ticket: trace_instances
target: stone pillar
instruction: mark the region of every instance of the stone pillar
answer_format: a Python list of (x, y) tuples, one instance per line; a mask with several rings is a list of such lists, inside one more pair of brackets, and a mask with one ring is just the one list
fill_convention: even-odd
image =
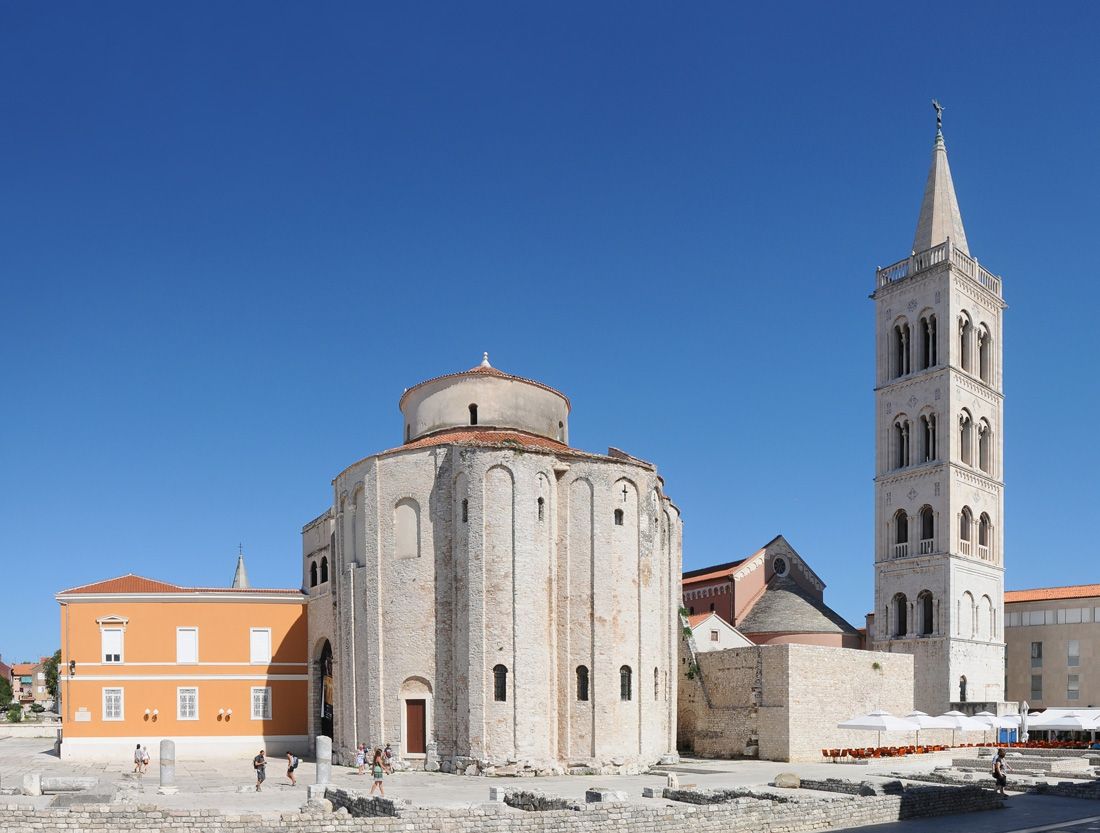
[(158, 790), (158, 794), (174, 794), (179, 791), (175, 784), (175, 745), (173, 740), (164, 739), (160, 742), (159, 755), (159, 766), (160, 778)]
[(320, 785), (325, 785), (329, 784), (331, 779), (332, 757), (332, 739), (324, 735), (320, 735), (316, 737), (315, 749), (316, 747), (316, 773), (315, 784)]

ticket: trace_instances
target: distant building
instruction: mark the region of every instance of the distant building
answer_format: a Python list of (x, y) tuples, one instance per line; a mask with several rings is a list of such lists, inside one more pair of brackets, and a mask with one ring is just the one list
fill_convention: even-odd
[(1026, 700), (1030, 707), (1100, 707), (1100, 584), (1009, 591), (1005, 592), (1005, 624), (1007, 697), (1011, 700)]
[(689, 616), (688, 621), (694, 639), (697, 652), (704, 652), (721, 650), (734, 647), (746, 647), (755, 644), (713, 611)]
[(690, 616), (714, 612), (754, 644), (782, 644), (789, 643), (854, 648), (861, 648), (863, 641), (858, 630), (825, 604), (823, 582), (781, 535), (745, 559), (684, 572), (682, 576), (682, 602)]
[[(62, 650), (59, 672), (63, 713), (62, 758), (119, 758), (141, 742), (154, 754), (162, 737), (174, 739), (181, 758), (217, 755), (252, 756), (262, 747), (275, 757), (289, 750), (304, 754), (307, 748), (307, 631), (305, 598), (299, 590), (183, 587), (131, 574), (59, 592)], [(243, 584), (243, 563), (238, 566), (238, 584)]]
[(45, 665), (49, 658), (41, 657), (38, 662), (30, 663), (17, 663), (12, 666), (11, 672), (12, 676), (13, 702), (23, 705), (25, 710), (36, 704), (46, 709), (52, 708), (54, 704), (54, 699), (47, 690), (46, 684)]

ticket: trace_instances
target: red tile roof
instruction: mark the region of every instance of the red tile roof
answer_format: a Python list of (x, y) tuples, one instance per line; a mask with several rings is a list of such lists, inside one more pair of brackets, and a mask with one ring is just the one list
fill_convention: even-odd
[(35, 668), (42, 664), (40, 663), (15, 663), (12, 667), (13, 676), (24, 676), (32, 674)]
[(1100, 583), (1083, 585), (1042, 588), (1024, 590), (1006, 591), (1004, 599), (1006, 603), (1064, 599), (1100, 597)]
[(518, 446), (531, 449), (564, 452), (575, 452), (567, 444), (542, 436), (514, 430), (496, 429), (461, 428), (447, 430), (411, 441), (392, 451), (427, 447), (457, 443), (499, 447)]
[(688, 615), (689, 626), (693, 628), (712, 615), (716, 615), (714, 611), (709, 611), (704, 613)]
[(464, 371), (446, 374), (427, 379), (407, 389), (402, 395), (399, 401), (399, 408), (410, 393), (422, 386), (441, 380), (466, 376), (491, 376), (532, 385), (557, 395), (565, 401), (568, 410), (572, 410), (569, 398), (561, 392), (549, 386), (537, 381), (506, 373), (496, 368), (489, 366), (479, 365)]
[(227, 587), (184, 587), (132, 574), (126, 575), (62, 591), (57, 595), (94, 594), (139, 594), (162, 593), (217, 593), (264, 594), (301, 594), (301, 590), (293, 589), (231, 588)]

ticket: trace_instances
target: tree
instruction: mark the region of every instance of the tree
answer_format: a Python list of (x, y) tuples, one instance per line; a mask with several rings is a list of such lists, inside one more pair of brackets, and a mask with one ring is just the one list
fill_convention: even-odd
[(13, 697), (13, 690), (10, 682), (7, 678), (0, 677), (0, 710), (5, 710), (12, 701)]
[(58, 697), (58, 668), (61, 657), (61, 651), (59, 648), (46, 662), (44, 665), (46, 688), (51, 697), (56, 701)]

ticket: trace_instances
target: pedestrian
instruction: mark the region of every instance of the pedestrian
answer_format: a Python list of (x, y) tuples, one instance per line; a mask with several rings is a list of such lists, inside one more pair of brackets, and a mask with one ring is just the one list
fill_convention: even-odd
[(150, 758), (149, 753), (147, 747), (143, 746), (141, 750), (142, 752), (142, 763), (141, 772), (144, 774), (147, 770), (148, 766), (150, 762)]
[(261, 749), (258, 755), (254, 757), (253, 764), (256, 774), (256, 792), (261, 791), (262, 785), (266, 777), (266, 765), (265, 750)]
[(296, 786), (296, 781), (295, 772), (300, 762), (298, 757), (293, 755), (290, 751), (286, 751), (286, 755), (288, 763), (287, 776), (292, 786)]
[(387, 743), (383, 751), (383, 762), (386, 774), (392, 774), (394, 770), (393, 767), (393, 754), (391, 745)]
[(373, 782), (369, 794), (373, 794), (376, 788), (377, 788), (381, 797), (385, 796), (383, 786), (384, 770), (382, 753), (381, 749), (376, 748), (374, 752), (371, 768), (373, 777)]
[(366, 744), (360, 743), (357, 748), (355, 763), (357, 767), (357, 775), (365, 775), (366, 759)]
[(992, 775), (997, 785), (997, 792), (1003, 796), (1007, 796), (1005, 789), (1007, 782), (1007, 772), (1009, 768), (1005, 759), (1006, 753), (1004, 749), (998, 749), (993, 761)]
[(134, 768), (133, 773), (142, 774), (143, 753), (142, 748), (140, 743), (137, 743), (133, 754)]

